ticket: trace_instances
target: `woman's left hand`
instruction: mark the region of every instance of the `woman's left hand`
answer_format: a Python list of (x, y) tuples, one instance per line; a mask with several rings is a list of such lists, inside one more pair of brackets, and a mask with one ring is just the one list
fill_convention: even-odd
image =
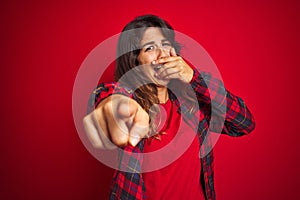
[(193, 69), (184, 61), (182, 57), (178, 56), (177, 55), (174, 48), (173, 47), (170, 51), (170, 56), (168, 57), (161, 58), (153, 62), (152, 64), (157, 65), (161, 64), (163, 67), (159, 69), (156, 73), (156, 77), (159, 79), (166, 79), (164, 80), (171, 79), (178, 79), (182, 81), (183, 82), (188, 83), (192, 80), (193, 74)]

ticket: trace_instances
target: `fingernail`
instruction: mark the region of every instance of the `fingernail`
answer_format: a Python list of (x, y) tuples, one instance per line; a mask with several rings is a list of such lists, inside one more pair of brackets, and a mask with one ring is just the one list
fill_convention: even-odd
[(156, 62), (157, 61), (152, 61), (152, 64), (155, 64)]
[(140, 139), (136, 137), (132, 137), (130, 141), (130, 144), (133, 146), (135, 146), (139, 143)]

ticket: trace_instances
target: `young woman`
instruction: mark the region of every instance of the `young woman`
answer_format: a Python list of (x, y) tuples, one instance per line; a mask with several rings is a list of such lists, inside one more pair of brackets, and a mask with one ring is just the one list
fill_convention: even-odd
[[(213, 161), (213, 155), (208, 143), (204, 143), (209, 131), (219, 130), (219, 132), (233, 136), (239, 136), (250, 133), (255, 127), (254, 119), (242, 99), (225, 90), (221, 82), (208, 73), (201, 73), (195, 68), (187, 63), (180, 55), (180, 46), (175, 40), (174, 30), (165, 20), (153, 15), (145, 15), (136, 18), (125, 26), (119, 38), (117, 58), (114, 83), (101, 83), (93, 92), (90, 113), (84, 120), (85, 129), (91, 142), (95, 147), (108, 149), (116, 147), (120, 147), (128, 153), (146, 153), (158, 151), (168, 145), (174, 140), (178, 141), (170, 153), (179, 151), (180, 143), (186, 139), (186, 133), (192, 133), (195, 137), (191, 141), (188, 147), (178, 159), (166, 166), (153, 171), (143, 172), (142, 168), (167, 158), (160, 155), (154, 159), (143, 160), (139, 157), (133, 156), (128, 159), (120, 156), (120, 165), (130, 170), (119, 169), (115, 171), (109, 198), (111, 199), (215, 199)], [(224, 102), (227, 104), (223, 108), (225, 121), (220, 120), (220, 124), (210, 125), (211, 117), (217, 113), (211, 107), (218, 104), (221, 109)], [(215, 92), (208, 89), (211, 83), (214, 87)], [(93, 126), (97, 126), (96, 131), (91, 131)], [(199, 150), (203, 156), (199, 156)]]

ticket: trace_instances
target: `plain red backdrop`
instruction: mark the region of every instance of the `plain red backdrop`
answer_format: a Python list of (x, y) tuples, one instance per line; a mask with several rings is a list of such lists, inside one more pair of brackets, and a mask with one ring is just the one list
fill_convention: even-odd
[(222, 74), (226, 87), (244, 99), (256, 118), (257, 127), (251, 135), (241, 138), (231, 138), (223, 135), (215, 147), (215, 165), (217, 197), (221, 200), (258, 199), (299, 199), (299, 137), (298, 125), (299, 99), (298, 95), (299, 87), (298, 79), (299, 71), (299, 13), (300, 5), (298, 1), (189, 1), (145, 1), (141, 0), (123, 1), (110, 0), (102, 2), (56, 1), (43, 2), (39, 1), (17, 1), (1, 2), (1, 66), (0, 70), (1, 104), (0, 172), (1, 178), (0, 199), (106, 199), (112, 171), (90, 155), (81, 142), (74, 125), (72, 114), (72, 91), (77, 71), (88, 53), (103, 40), (121, 31), (125, 24), (136, 16), (148, 13), (156, 14), (168, 20), (177, 30), (190, 36), (202, 44), (214, 60)]

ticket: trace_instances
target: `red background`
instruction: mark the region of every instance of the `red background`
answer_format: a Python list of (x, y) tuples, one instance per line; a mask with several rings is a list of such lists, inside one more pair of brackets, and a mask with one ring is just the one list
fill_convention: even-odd
[(215, 147), (216, 160), (215, 165), (217, 195), (219, 200), (248, 199), (300, 199), (298, 179), (300, 178), (298, 141), (300, 137), (297, 129), (299, 106), (299, 84), (297, 80), (299, 73), (299, 13), (300, 5), (298, 1), (218, 1), (121, 1), (111, 0), (106, 2), (52, 1), (47, 2), (21, 1), (1, 2), (0, 12), (1, 20), (1, 102), (0, 170), (1, 180), (0, 199), (105, 199), (112, 172), (89, 154), (81, 142), (75, 128), (72, 115), (72, 91), (77, 71), (88, 53), (103, 40), (121, 31), (124, 25), (138, 15), (149, 13), (156, 14), (166, 19), (179, 31), (188, 35), (198, 41), (209, 53), (219, 68), (227, 88), (244, 99), (256, 118), (257, 127), (251, 135), (241, 138), (231, 138), (223, 135)]

